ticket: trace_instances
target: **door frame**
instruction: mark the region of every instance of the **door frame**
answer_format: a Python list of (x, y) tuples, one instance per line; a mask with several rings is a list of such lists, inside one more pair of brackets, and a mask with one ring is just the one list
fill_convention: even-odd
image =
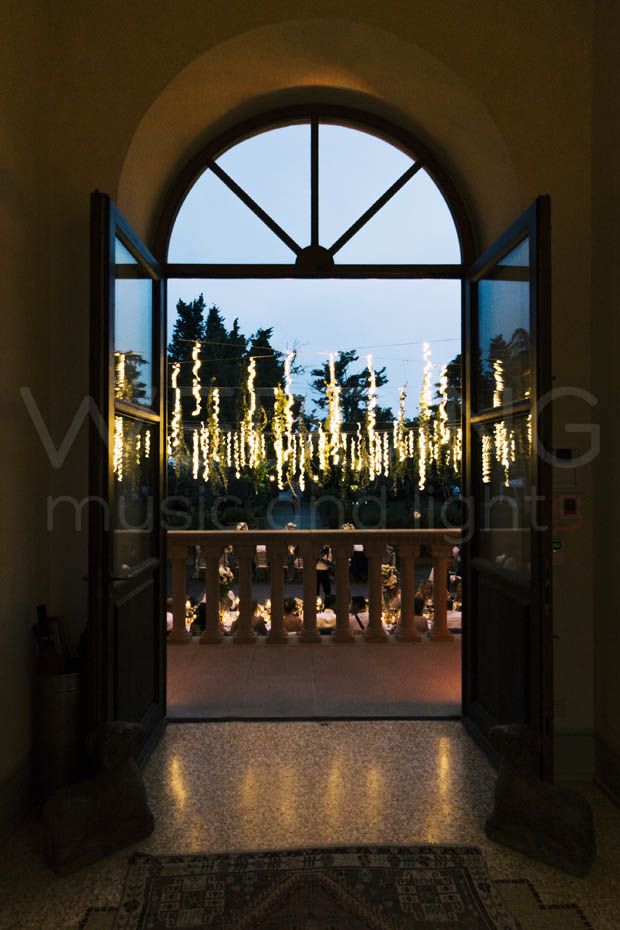
[[(163, 208), (152, 239), (161, 270), (160, 305), (161, 342), (160, 363), (162, 426), (160, 433), (160, 453), (164, 462), (167, 420), (166, 357), (167, 340), (165, 291), (169, 278), (263, 277), (318, 278), (344, 277), (355, 278), (373, 277), (404, 278), (444, 277), (461, 280), (462, 388), (463, 427), (470, 413), (471, 353), (466, 351), (467, 334), (471, 323), (471, 311), (468, 298), (467, 273), (483, 272), (485, 255), (475, 261), (478, 252), (474, 225), (464, 200), (435, 155), (412, 134), (389, 121), (355, 108), (337, 106), (303, 105), (276, 109), (243, 123), (210, 140), (206, 146), (184, 166), (163, 198)], [(385, 266), (382, 274), (377, 275), (378, 266), (337, 266), (330, 271), (314, 272), (291, 265), (282, 266), (204, 265), (167, 263), (166, 256), (170, 231), (183, 197), (195, 179), (218, 154), (236, 141), (270, 127), (320, 119), (362, 127), (399, 145), (421, 160), (447, 198), (461, 243), (462, 260), (460, 265), (446, 266), (434, 265)], [(101, 678), (101, 664), (106, 647), (105, 631), (99, 627), (92, 637), (89, 650), (91, 672), (96, 679), (89, 691), (88, 711), (90, 721), (103, 719), (110, 684)], [(466, 685), (465, 654), (471, 646), (467, 618), (471, 588), (469, 553), (467, 545), (463, 547), (464, 583), (463, 662), (462, 677), (462, 710), (466, 705)], [(95, 426), (91, 424), (91, 491), (110, 478), (105, 465), (107, 453)], [(99, 318), (91, 335), (91, 367), (100, 372), (103, 362), (99, 347), (107, 344), (110, 335)], [(89, 586), (89, 616), (103, 593), (102, 583), (103, 573), (93, 575), (93, 562), (101, 565), (106, 553), (90, 554), (90, 575), (97, 580)], [(552, 719), (552, 641), (542, 650), (540, 673), (549, 686), (548, 721)], [(93, 274), (91, 284), (92, 300), (100, 304), (108, 298), (112, 280), (96, 280)], [(539, 294), (549, 294), (549, 276), (539, 266), (531, 279)], [(133, 245), (143, 247), (126, 225), (114, 204), (108, 199), (108, 207)], [(463, 477), (470, 473), (471, 459), (469, 438), (463, 428)], [(528, 210), (499, 240), (508, 251)], [(101, 250), (111, 246), (94, 233), (91, 248), (93, 256), (101, 256)], [(551, 412), (548, 406), (541, 418), (541, 426), (550, 437)], [(536, 334), (545, 345), (547, 356), (550, 339), (550, 324)], [(110, 395), (106, 398), (94, 397), (101, 410), (110, 409)], [(160, 502), (165, 497), (166, 467), (161, 469)], [(548, 494), (551, 488), (550, 469), (544, 469), (546, 489), (541, 493)], [(91, 519), (102, 520), (96, 504), (91, 510)], [(166, 682), (165, 636), (162, 679)], [(161, 553), (165, 560), (165, 532), (162, 532)], [(547, 600), (550, 604), (550, 580), (546, 579)], [(537, 235), (542, 239), (545, 231), (538, 223)], [(550, 726), (545, 740), (552, 744)], [(163, 614), (164, 598), (162, 593), (162, 627), (165, 622)]]

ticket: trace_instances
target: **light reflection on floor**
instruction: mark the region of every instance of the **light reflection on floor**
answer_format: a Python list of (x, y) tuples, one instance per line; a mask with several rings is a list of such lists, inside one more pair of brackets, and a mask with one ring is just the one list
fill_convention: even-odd
[[(491, 806), (495, 773), (458, 722), (405, 721), (367, 722), (211, 723), (170, 725), (148, 763), (145, 775), (156, 824), (155, 834), (136, 848), (155, 854), (351, 844), (451, 843), (482, 846), (492, 878), (525, 878), (534, 882), (546, 903), (574, 901), (583, 907), (596, 930), (617, 930), (620, 878), (620, 811), (592, 786), (585, 788), (595, 807), (600, 855), (588, 880), (577, 880), (488, 842), (482, 828)], [(5, 930), (74, 930), (87, 907), (117, 904), (131, 848), (64, 880), (56, 878), (45, 865), (36, 828), (22, 828), (4, 852), (5, 867), (0, 874), (0, 926)]]

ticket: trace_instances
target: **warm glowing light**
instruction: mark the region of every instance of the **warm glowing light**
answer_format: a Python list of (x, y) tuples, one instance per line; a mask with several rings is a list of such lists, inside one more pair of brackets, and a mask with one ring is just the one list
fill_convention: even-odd
[[(342, 388), (338, 381), (337, 352), (330, 353), (324, 382), (326, 415), (322, 423), (305, 419), (303, 405), (297, 409), (293, 388), (294, 350), (288, 350), (283, 360), (283, 383), (274, 387), (274, 413), (269, 421), (265, 407), (259, 405), (256, 388), (257, 356), (249, 357), (241, 399), (242, 408), (236, 426), (220, 423), (220, 389), (212, 384), (202, 401), (200, 342), (195, 341), (192, 350), (192, 392), (195, 404), (192, 417), (205, 410), (206, 419), (192, 427), (189, 441), (190, 424), (184, 426), (179, 362), (171, 363), (171, 415), (167, 446), (169, 457), (179, 475), (185, 468), (194, 478), (226, 485), (229, 472), (240, 478), (256, 474), (259, 481), (272, 481), (281, 492), (287, 486), (294, 494), (307, 488), (309, 482), (321, 483), (349, 476), (358, 485), (394, 475), (395, 487), (400, 480), (410, 480), (407, 462), (416, 463), (419, 489), (426, 489), (431, 467), (435, 465), (443, 482), (445, 468), (461, 469), (462, 431), (448, 420), (449, 387), (448, 366), (442, 366), (438, 386), (438, 402), (433, 407), (431, 346), (423, 342), (423, 379), (420, 393), (418, 423), (415, 428), (406, 426), (406, 387), (399, 388), (398, 413), (389, 429), (378, 423), (377, 377), (372, 355), (367, 356), (366, 415), (343, 431)], [(505, 482), (510, 464), (516, 460), (517, 444), (522, 442), (521, 434), (507, 430), (502, 422), (484, 439), (485, 451), (503, 465)], [(151, 435), (147, 433), (135, 438), (135, 463), (150, 455)], [(504, 391), (502, 361), (494, 362), (495, 399)], [(117, 352), (117, 384), (122, 385), (126, 376), (126, 357)], [(117, 473), (123, 469), (122, 450), (117, 450)], [(484, 472), (490, 480), (491, 457)], [(531, 420), (527, 430), (531, 442)]]
[(114, 353), (117, 357), (116, 376), (116, 388), (115, 393), (117, 397), (127, 399), (126, 394), (127, 390), (126, 375), (126, 364), (125, 366), (126, 356), (124, 353)]
[(284, 490), (285, 449), (284, 438), (286, 434), (288, 401), (285, 393), (281, 386), (277, 386), (275, 390), (274, 418), (273, 419), (273, 442), (276, 464), (275, 480), (277, 485), (278, 490)]
[(179, 758), (177, 756), (173, 756), (170, 762), (170, 785), (178, 807), (183, 808), (186, 802), (188, 794), (187, 786)]
[(209, 432), (203, 421), (200, 426), (200, 449), (202, 457), (203, 467), (203, 479), (205, 482), (209, 480), (210, 460), (209, 452), (210, 438)]
[(124, 448), (123, 425), (123, 418), (118, 416), (115, 419), (114, 443), (113, 452), (113, 470), (117, 477), (118, 481), (122, 481), (123, 477), (123, 452)]
[(494, 408), (502, 405), (502, 400), (504, 388), (504, 379), (503, 362), (500, 358), (493, 361), (493, 372), (495, 385), (493, 394), (492, 405)]
[(442, 446), (446, 446), (450, 441), (450, 430), (448, 424), (447, 404), (448, 402), (448, 387), (447, 364), (441, 368), (439, 387), (440, 401), (438, 409), (438, 436), (439, 442)]
[(285, 355), (284, 372), (285, 392), (284, 423), (286, 439), (286, 450), (283, 449), (283, 462), (288, 462), (288, 466), (289, 481), (294, 480), (296, 469), (296, 453), (295, 438), (293, 433), (294, 421), (293, 411), (294, 409), (294, 398), (292, 390), (292, 364), (296, 354), (290, 350)]
[(195, 402), (195, 407), (192, 412), (192, 416), (198, 416), (201, 411), (201, 388), (199, 376), (199, 372), (201, 365), (199, 357), (201, 346), (200, 342), (196, 341), (192, 349), (192, 358), (193, 362), (192, 373), (193, 378), (192, 383), (192, 392)]
[(390, 449), (388, 433), (384, 431), (383, 436), (382, 464), (383, 475), (388, 476), (389, 474)]
[(194, 480), (198, 478), (200, 463), (200, 452), (199, 443), (200, 439), (198, 430), (193, 430), (192, 437), (192, 472)]
[(482, 469), (482, 482), (489, 485), (491, 478), (491, 467), (492, 445), (492, 441), (490, 435), (485, 432), (482, 436), (482, 441), (481, 445), (482, 449), (481, 461)]
[(398, 417), (394, 422), (393, 430), (394, 434), (393, 438), (395, 451), (397, 452), (399, 461), (403, 463), (407, 457), (407, 442), (405, 418), (405, 406), (407, 393), (405, 387), (401, 386), (399, 390), (399, 410)]
[(321, 423), (318, 426), (318, 448), (319, 468), (324, 475), (328, 469), (328, 439), (326, 434), (323, 429)]
[(504, 420), (494, 424), (494, 448), (496, 460), (500, 463), (504, 471), (504, 484), (507, 488), (509, 484), (510, 450), (510, 446), (509, 435)]
[(369, 457), (369, 478), (372, 482), (377, 475), (376, 448), (376, 437), (375, 433), (376, 421), (376, 408), (377, 404), (376, 393), (376, 381), (372, 355), (367, 356), (369, 382), (366, 421), (367, 438)]
[(455, 433), (452, 450), (453, 458), (453, 468), (458, 471), (461, 467), (462, 451), (462, 429), (458, 427)]
[(326, 385), (326, 390), (328, 413), (326, 425), (327, 432), (329, 439), (329, 454), (334, 465), (338, 465), (340, 458), (339, 453), (341, 442), (341, 429), (342, 421), (340, 395), (340, 388), (336, 381), (335, 360), (335, 354), (330, 352), (329, 359), (329, 380)]
[(424, 364), (423, 377), (419, 400), (420, 409), (418, 439), (418, 470), (419, 474), (418, 483), (419, 490), (424, 490), (427, 479), (427, 472), (432, 451), (429, 432), (432, 400), (431, 379), (432, 373), (431, 350), (429, 342), (424, 342), (422, 347)]
[(171, 436), (170, 443), (171, 451), (173, 455), (177, 452), (180, 445), (183, 427), (182, 420), (182, 415), (181, 392), (178, 382), (180, 371), (180, 362), (175, 362), (172, 367), (171, 382), (173, 394), (173, 412), (171, 422)]

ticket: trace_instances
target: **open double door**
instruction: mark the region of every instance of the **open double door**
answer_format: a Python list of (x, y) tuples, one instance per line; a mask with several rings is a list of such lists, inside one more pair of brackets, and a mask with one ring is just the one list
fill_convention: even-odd
[[(540, 770), (548, 778), (552, 771), (551, 717), (550, 498), (548, 466), (537, 450), (550, 438), (550, 407), (544, 404), (550, 385), (549, 198), (540, 198), (465, 274), (463, 328), (463, 482), (467, 517), (464, 536), (463, 718), (469, 729), (486, 745), (489, 728), (496, 722), (528, 723), (540, 736)], [(152, 745), (165, 721), (165, 535), (160, 518), (166, 474), (165, 270), (130, 229), (108, 196), (97, 192), (92, 195), (91, 391), (107, 427), (102, 432), (93, 426), (91, 438), (91, 507), (89, 573), (89, 724), (110, 718), (142, 722)], [(132, 355), (122, 355), (117, 346), (133, 345)]]

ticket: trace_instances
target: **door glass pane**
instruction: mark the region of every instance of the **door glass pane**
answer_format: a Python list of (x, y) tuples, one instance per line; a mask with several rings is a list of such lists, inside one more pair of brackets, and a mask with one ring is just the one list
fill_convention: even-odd
[(531, 388), (531, 356), (529, 310), (530, 295), (529, 272), (529, 241), (527, 237), (478, 282), (478, 335), (476, 385), (477, 409), (497, 407), (529, 397)]
[(116, 269), (115, 284), (114, 346), (115, 354), (115, 397), (133, 403), (150, 406), (153, 401), (153, 370), (152, 366), (153, 346), (153, 282), (142, 267), (117, 238), (115, 252)]
[(476, 426), (477, 459), (481, 473), (475, 477), (477, 492), (478, 554), (499, 566), (522, 575), (529, 575), (531, 570), (530, 557), (532, 514), (531, 464), (532, 458), (530, 416), (507, 418)]
[(156, 426), (121, 416), (115, 416), (115, 425), (113, 459), (114, 483), (111, 511), (111, 528), (113, 532), (113, 573), (118, 577), (154, 554), (153, 509), (158, 451), (158, 435)]

